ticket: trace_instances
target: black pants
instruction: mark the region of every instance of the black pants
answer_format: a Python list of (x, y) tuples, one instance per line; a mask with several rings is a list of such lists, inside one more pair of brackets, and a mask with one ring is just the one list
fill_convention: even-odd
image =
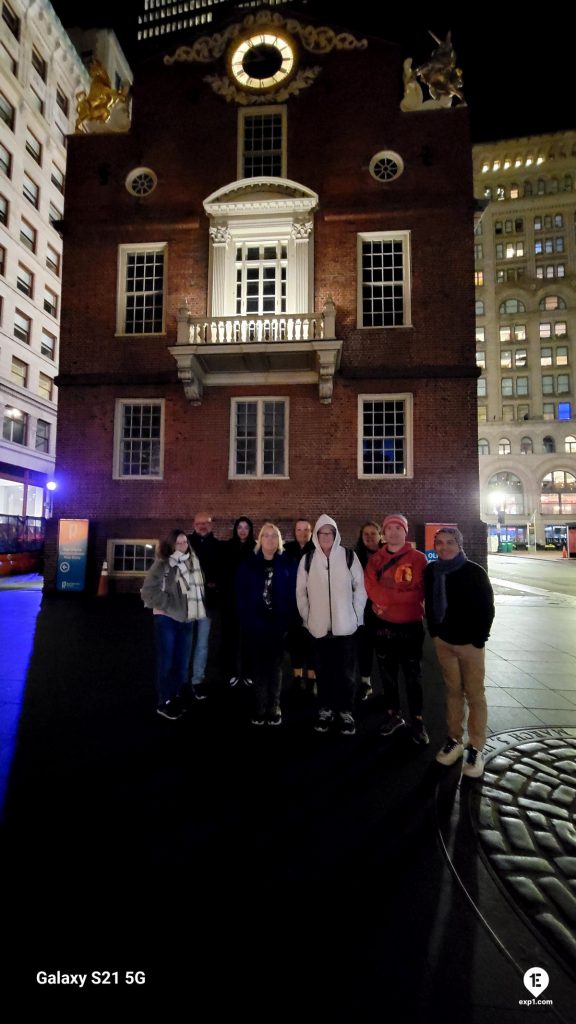
[(424, 631), (422, 622), (399, 624), (380, 621), (376, 635), (376, 655), (381, 677), (383, 692), (387, 708), (392, 711), (398, 713), (400, 708), (399, 689), (399, 672), (401, 667), (403, 673), (410, 716), (412, 720), (422, 714), (423, 699), (421, 681), (421, 667)]
[(254, 690), (255, 712), (260, 715), (265, 715), (280, 708), (280, 696), (282, 684), (282, 669), (284, 654), (284, 639), (283, 635), (258, 636), (245, 634), (245, 646), (251, 668)]
[(339, 712), (352, 711), (354, 704), (356, 665), (356, 633), (346, 636), (327, 636), (319, 639), (311, 638), (316, 673), (319, 707)]

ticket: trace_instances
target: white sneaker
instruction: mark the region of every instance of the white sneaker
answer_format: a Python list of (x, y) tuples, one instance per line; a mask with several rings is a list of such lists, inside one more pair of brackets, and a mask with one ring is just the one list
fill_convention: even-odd
[(444, 765), (453, 765), (463, 754), (464, 748), (462, 743), (451, 737), (447, 737), (446, 741), (442, 749), (436, 754), (436, 761)]
[(468, 777), (475, 778), (481, 777), (484, 771), (484, 760), (482, 752), (473, 747), (469, 744), (466, 748), (462, 774)]

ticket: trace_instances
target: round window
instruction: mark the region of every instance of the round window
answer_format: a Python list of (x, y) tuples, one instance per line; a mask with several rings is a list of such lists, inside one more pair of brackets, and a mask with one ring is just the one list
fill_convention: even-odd
[(378, 181), (383, 182), (391, 181), (399, 177), (402, 173), (404, 169), (404, 164), (402, 158), (396, 153), (392, 151), (380, 151), (373, 156), (370, 162), (369, 167), (370, 174)]
[(127, 190), (133, 195), (139, 197), (143, 197), (148, 195), (156, 188), (157, 182), (157, 175), (149, 168), (140, 167), (131, 172), (127, 177), (125, 182)]

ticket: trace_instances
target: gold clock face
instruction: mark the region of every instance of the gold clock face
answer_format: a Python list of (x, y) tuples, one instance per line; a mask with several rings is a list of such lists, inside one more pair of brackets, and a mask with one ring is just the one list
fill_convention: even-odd
[(274, 89), (292, 75), (296, 64), (296, 54), (293, 44), (286, 38), (272, 31), (254, 33), (240, 42), (236, 42), (231, 49), (229, 57), (229, 64), (231, 75), (242, 88), (261, 91)]

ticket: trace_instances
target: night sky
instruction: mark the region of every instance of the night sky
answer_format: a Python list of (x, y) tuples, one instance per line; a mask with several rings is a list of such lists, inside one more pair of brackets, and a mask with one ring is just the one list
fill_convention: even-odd
[[(382, 8), (376, 0), (353, 0), (348, 4), (310, 0), (309, 11), (314, 17), (361, 32), (371, 33), (401, 43), (403, 54), (413, 57), (415, 67), (427, 59), (435, 45), (428, 35), (428, 28), (442, 39), (450, 28), (459, 64), (464, 74), (464, 91), (471, 115), (472, 137), (475, 142), (565, 130), (576, 127), (573, 98), (576, 91), (574, 44), (567, 20), (561, 16), (559, 8), (553, 8), (554, 24), (539, 23), (539, 19), (499, 12), (494, 6), (477, 9), (493, 12), (490, 21), (464, 19), (462, 6), (456, 7), (453, 18), (445, 4), (426, 12), (416, 5), (411, 14), (402, 16)], [(53, 6), (65, 25), (78, 24), (80, 9), (84, 26), (92, 25), (97, 17), (101, 25), (114, 28), (133, 66), (137, 65), (138, 46), (135, 42), (138, 15), (143, 9), (143, 0), (101, 0), (91, 8), (74, 0), (53, 0)]]

